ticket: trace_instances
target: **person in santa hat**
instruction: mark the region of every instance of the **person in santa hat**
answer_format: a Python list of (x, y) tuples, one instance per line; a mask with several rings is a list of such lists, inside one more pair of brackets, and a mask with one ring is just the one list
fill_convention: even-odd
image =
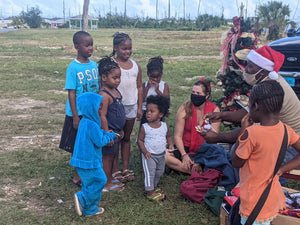
[[(259, 83), (266, 80), (276, 80), (280, 84), (284, 91), (284, 96), (283, 105), (279, 115), (282, 122), (288, 125), (300, 136), (300, 102), (297, 96), (293, 90), (283, 77), (278, 74), (278, 73), (284, 61), (284, 55), (274, 50), (268, 46), (264, 46), (255, 50), (251, 50), (247, 56), (248, 61), (243, 74), (243, 78), (249, 85), (254, 86)], [(208, 143), (235, 143), (240, 134), (240, 128), (228, 133), (216, 133), (211, 130), (207, 132), (202, 132), (201, 134)], [(249, 113), (243, 108), (234, 112), (230, 111), (208, 113), (204, 117), (212, 122), (214, 121), (218, 121), (241, 122), (242, 118)], [(289, 146), (287, 150), (284, 162), (287, 162), (296, 156), (298, 153), (293, 147)]]

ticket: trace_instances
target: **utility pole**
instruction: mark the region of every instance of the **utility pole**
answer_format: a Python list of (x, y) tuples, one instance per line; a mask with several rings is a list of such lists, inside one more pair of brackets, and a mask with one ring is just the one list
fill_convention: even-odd
[(112, 6), (111, 7), (112, 2), (111, 1), (113, 0), (109, 0), (109, 11), (111, 16), (112, 14), (111, 8)]
[(89, 0), (84, 0), (83, 10), (82, 21), (83, 19), (83, 24), (82, 29), (83, 31), (87, 31), (88, 29), (88, 12), (89, 4)]
[(65, 1), (63, 0), (63, 13), (64, 23), (65, 25)]
[(156, 20), (158, 20), (158, 0), (156, 0)]
[(185, 21), (185, 0), (183, 0), (183, 18)]
[(240, 17), (243, 18), (244, 16), (244, 10), (243, 12), (244, 6), (242, 1), (240, 8)]
[(168, 0), (168, 19), (170, 19), (170, 0)]
[(198, 10), (197, 15), (199, 18), (200, 14), (200, 8), (201, 0), (199, 0), (198, 3)]
[(247, 14), (248, 4), (248, 0), (246, 0), (246, 4), (245, 13), (245, 19), (247, 19)]
[(125, 21), (127, 17), (126, 14), (126, 10), (127, 6), (126, 8), (127, 2), (127, 0), (125, 0), (125, 3), (124, 16)]

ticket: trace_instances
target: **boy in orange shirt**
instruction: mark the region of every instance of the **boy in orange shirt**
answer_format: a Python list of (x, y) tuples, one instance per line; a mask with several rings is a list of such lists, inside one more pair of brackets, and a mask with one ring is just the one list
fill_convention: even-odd
[[(284, 134), (284, 125), (279, 119), (279, 113), (282, 107), (284, 92), (278, 81), (271, 80), (261, 82), (252, 88), (249, 105), (250, 111), (242, 120), (241, 129), (241, 134), (231, 155), (232, 159), (232, 163), (234, 167), (240, 168), (240, 204), (241, 224), (245, 224), (246, 221), (263, 192), (273, 177), (274, 170), (278, 157)], [(274, 219), (278, 212), (285, 204), (285, 197), (277, 174), (274, 178), (270, 192), (266, 201), (256, 219), (253, 225), (258, 224), (268, 225)], [(298, 135), (286, 124), (288, 139), (288, 145), (292, 145), (296, 150), (300, 152), (300, 140)], [(297, 157), (289, 162), (280, 169), (278, 173), (283, 173), (300, 165), (300, 154)], [(253, 123), (260, 123), (252, 126)]]

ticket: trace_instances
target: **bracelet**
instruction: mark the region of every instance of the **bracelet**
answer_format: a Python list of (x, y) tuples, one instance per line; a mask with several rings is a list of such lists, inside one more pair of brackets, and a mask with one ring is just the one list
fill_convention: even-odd
[(189, 154), (185, 153), (181, 156), (181, 160), (182, 159), (187, 155)]

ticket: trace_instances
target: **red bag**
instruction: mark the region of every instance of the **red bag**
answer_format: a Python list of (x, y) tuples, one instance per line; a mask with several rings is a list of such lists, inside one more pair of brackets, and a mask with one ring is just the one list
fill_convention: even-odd
[(189, 179), (189, 180), (183, 182), (180, 186), (180, 191), (183, 196), (184, 197), (194, 202), (200, 203), (204, 203), (203, 197), (204, 197), (207, 191), (208, 190), (214, 188), (221, 180), (223, 176), (223, 173), (217, 170), (213, 169), (209, 169), (207, 170), (201, 174), (195, 171), (192, 171), (192, 173)]

